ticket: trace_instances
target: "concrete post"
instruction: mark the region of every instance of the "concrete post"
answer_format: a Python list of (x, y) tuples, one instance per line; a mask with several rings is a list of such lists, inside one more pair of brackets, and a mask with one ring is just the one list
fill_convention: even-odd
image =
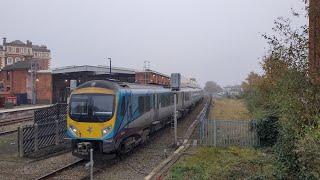
[(55, 145), (58, 145), (59, 143), (59, 121), (57, 120), (55, 120)]
[(90, 161), (89, 162), (85, 164), (85, 168), (88, 169), (89, 169), (90, 173), (90, 180), (93, 180), (93, 170), (94, 164), (93, 153), (93, 149), (90, 149)]
[(22, 127), (18, 127), (18, 147), (19, 157), (23, 157), (24, 155), (23, 139), (23, 129)]
[(94, 163), (93, 158), (93, 149), (90, 149), (90, 180), (93, 180), (93, 167)]
[(39, 146), (38, 141), (39, 143), (38, 138), (38, 125), (36, 122), (34, 125), (34, 145), (35, 151), (38, 151), (39, 150)]

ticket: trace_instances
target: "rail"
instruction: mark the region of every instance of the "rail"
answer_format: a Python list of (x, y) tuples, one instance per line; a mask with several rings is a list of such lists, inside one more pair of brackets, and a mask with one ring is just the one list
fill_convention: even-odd
[(27, 117), (25, 117), (12, 119), (3, 121), (0, 121), (0, 127), (6, 126), (19, 123), (24, 122), (26, 122), (33, 121), (33, 117), (31, 116)]
[(0, 136), (1, 136), (14, 133), (18, 131), (16, 130), (10, 130), (12, 131), (8, 131), (0, 132)]
[(184, 136), (184, 140), (183, 144), (178, 147), (175, 152), (155, 167), (148, 175), (144, 177), (144, 180), (158, 179), (162, 179), (162, 175), (170, 169), (172, 165), (176, 162), (184, 151), (190, 147), (190, 138), (195, 129), (198, 125), (202, 118), (203, 119), (208, 113), (208, 111), (210, 107), (212, 97), (209, 97), (209, 98), (201, 111), (198, 115), (197, 117), (191, 124), (188, 128)]
[(65, 171), (67, 169), (72, 168), (76, 166), (85, 162), (85, 160), (84, 159), (80, 159), (76, 161), (66, 165), (58, 169), (48, 173), (38, 178), (37, 179), (37, 180), (41, 180), (48, 179), (52, 177), (58, 173)]

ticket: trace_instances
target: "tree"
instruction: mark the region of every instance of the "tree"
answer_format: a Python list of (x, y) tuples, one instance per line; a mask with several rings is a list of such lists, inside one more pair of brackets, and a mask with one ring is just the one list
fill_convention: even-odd
[[(320, 142), (320, 86), (316, 83), (312, 83), (313, 76), (309, 75), (310, 70), (308, 60), (308, 49), (309, 45), (308, 34), (309, 30), (307, 25), (302, 26), (297, 29), (292, 27), (291, 21), (288, 19), (280, 18), (275, 21), (274, 34), (262, 36), (267, 40), (270, 48), (266, 56), (261, 63), (262, 68), (264, 72), (256, 83), (250, 83), (251, 80), (257, 79), (255, 74), (250, 74), (247, 80), (243, 85), (249, 89), (245, 95), (247, 104), (249, 109), (254, 115), (256, 119), (261, 118), (262, 122), (269, 121), (261, 127), (263, 135), (268, 135), (272, 134), (271, 130), (279, 133), (276, 139), (275, 152), (277, 163), (276, 174), (278, 179), (320, 179), (320, 160), (319, 156)], [(275, 119), (276, 125), (270, 120)]]
[(222, 91), (222, 89), (216, 82), (212, 81), (208, 81), (205, 86), (204, 89), (207, 93), (213, 94), (218, 93)]
[(258, 74), (254, 72), (250, 72), (250, 73), (246, 79), (247, 80), (243, 82), (242, 85), (241, 85), (244, 92), (245, 93), (250, 91), (255, 87), (256, 87), (261, 80), (261, 76)]
[(320, 15), (320, 1), (318, 0), (310, 0), (309, 13), (309, 25), (310, 29), (309, 36), (310, 40), (309, 53), (310, 71), (314, 81), (318, 84), (320, 84), (320, 68), (319, 64), (320, 60), (320, 23), (319, 19)]

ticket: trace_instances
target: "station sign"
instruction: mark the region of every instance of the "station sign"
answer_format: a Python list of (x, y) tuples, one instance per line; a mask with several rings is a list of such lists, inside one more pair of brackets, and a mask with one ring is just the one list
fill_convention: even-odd
[(179, 73), (173, 73), (172, 72), (170, 81), (171, 89), (175, 91), (179, 91), (181, 86), (181, 74)]

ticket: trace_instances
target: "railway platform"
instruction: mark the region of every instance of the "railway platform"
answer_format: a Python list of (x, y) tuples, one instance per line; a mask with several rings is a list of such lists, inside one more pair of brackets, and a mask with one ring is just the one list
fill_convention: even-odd
[(48, 107), (51, 105), (49, 104), (45, 105), (33, 105), (17, 106), (15, 107), (10, 109), (0, 108), (0, 115), (4, 113), (11, 113), (15, 112), (22, 111), (34, 110), (43, 108)]

